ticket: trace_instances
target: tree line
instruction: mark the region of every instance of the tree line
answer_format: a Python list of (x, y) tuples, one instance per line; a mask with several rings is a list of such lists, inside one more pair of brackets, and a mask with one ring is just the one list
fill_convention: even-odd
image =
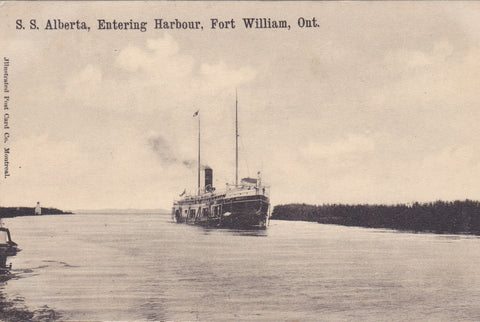
[(326, 224), (333, 224), (349, 226), (357, 226), (373, 228), (386, 228), (419, 232), (452, 233), (464, 233), (480, 235), (480, 202), (470, 200), (458, 201), (451, 202), (439, 201), (427, 203), (421, 203), (389, 205), (356, 205), (328, 204), (320, 205), (294, 204), (278, 205), (273, 208), (271, 219), (292, 220), (310, 221)]

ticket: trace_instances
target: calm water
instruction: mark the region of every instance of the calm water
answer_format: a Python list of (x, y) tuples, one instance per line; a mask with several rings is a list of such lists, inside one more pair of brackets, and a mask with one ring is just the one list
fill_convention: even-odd
[(139, 214), (135, 215), (84, 215), (27, 217), (4, 220), (22, 251), (8, 260), (12, 265), (12, 271), (19, 277), (0, 284), (0, 290), (8, 300), (19, 303), (32, 311), (48, 307), (62, 314), (62, 320), (213, 320), (217, 321), (260, 320), (312, 320), (432, 320), (480, 320), (480, 238), (401, 233), (390, 231), (334, 226), (300, 222), (272, 221), (267, 231), (248, 232), (225, 230), (208, 230), (198, 227), (171, 223), (169, 216)]

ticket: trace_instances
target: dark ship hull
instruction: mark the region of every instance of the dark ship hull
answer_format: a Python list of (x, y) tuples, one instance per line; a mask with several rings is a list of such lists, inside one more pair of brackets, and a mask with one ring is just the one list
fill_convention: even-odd
[(266, 188), (248, 187), (237, 187), (231, 189), (224, 193), (206, 193), (199, 196), (187, 197), (174, 203), (172, 210), (172, 216), (175, 222), (202, 225), (210, 227), (218, 227), (242, 229), (265, 229), (269, 214), (269, 197), (268, 199)]

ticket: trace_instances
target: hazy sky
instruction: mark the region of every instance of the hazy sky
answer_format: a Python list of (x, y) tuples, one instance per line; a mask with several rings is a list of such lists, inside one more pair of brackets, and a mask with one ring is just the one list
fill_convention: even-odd
[[(66, 3), (5, 2), (0, 7), (0, 56), (10, 58), (10, 177), (0, 180), (0, 205), (34, 206), (36, 202), (64, 209), (109, 208), (169, 208), (173, 199), (186, 188), (193, 192), (196, 188), (197, 122), (191, 115), (199, 108), (202, 122), (202, 163), (213, 167), (215, 184), (219, 189), (235, 178), (234, 124), (235, 90), (239, 91), (240, 177), (253, 176), (261, 169), (265, 181), (270, 184), (272, 204), (294, 202), (321, 203), (389, 203), (480, 198), (480, 3), (476, 2), (341, 2), (244, 2), (222, 3), (172, 2)], [(291, 30), (245, 30), (240, 23), (242, 17), (267, 17), (287, 20), (292, 26)], [(147, 31), (96, 31), (96, 19), (148, 21)], [(153, 18), (202, 21), (204, 31), (153, 30)], [(47, 19), (86, 20), (92, 31), (43, 30)], [(210, 18), (237, 21), (236, 30), (210, 30)], [(37, 19), (40, 30), (15, 30), (16, 19)], [(296, 26), (298, 17), (317, 18), (321, 27), (303, 30)]]

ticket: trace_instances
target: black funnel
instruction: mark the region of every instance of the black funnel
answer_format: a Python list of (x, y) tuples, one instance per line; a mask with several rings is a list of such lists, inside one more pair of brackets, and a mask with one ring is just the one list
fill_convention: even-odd
[(207, 167), (204, 169), (205, 173), (205, 188), (214, 186), (213, 185), (213, 170), (211, 168)]

